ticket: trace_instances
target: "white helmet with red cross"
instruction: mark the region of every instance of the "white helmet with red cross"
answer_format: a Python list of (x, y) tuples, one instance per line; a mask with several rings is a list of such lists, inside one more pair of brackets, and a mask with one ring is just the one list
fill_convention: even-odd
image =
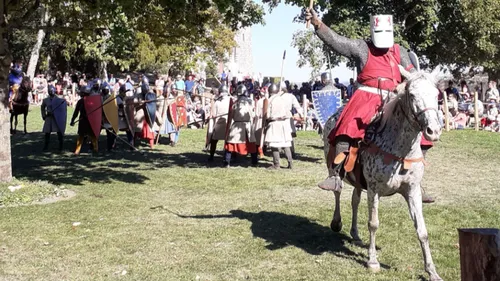
[(394, 36), (393, 19), (393, 15), (374, 15), (370, 17), (371, 36), (373, 44), (378, 48), (391, 48), (394, 44)]

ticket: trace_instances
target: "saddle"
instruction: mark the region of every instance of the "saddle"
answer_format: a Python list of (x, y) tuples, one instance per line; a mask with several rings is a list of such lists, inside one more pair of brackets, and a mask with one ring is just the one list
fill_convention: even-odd
[(336, 156), (334, 160), (334, 165), (339, 165), (343, 163), (343, 167), (346, 177), (350, 184), (365, 189), (367, 188), (366, 181), (363, 175), (363, 165), (358, 156), (360, 153), (365, 151), (372, 154), (383, 154), (383, 161), (385, 165), (389, 165), (392, 161), (397, 161), (402, 163), (403, 171), (409, 170), (413, 163), (423, 162), (426, 166), (427, 164), (423, 157), (410, 159), (402, 157), (400, 157), (385, 151), (376, 145), (374, 141), (377, 133), (381, 125), (381, 116), (377, 115), (374, 118), (367, 128), (364, 139), (352, 144), (346, 153), (341, 153)]

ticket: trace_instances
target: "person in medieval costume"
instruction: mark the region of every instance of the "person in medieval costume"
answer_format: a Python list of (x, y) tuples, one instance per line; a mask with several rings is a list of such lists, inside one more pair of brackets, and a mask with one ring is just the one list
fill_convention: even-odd
[(264, 150), (263, 147), (260, 147), (262, 134), (263, 132), (263, 117), (264, 113), (263, 110), (265, 97), (267, 93), (267, 87), (262, 87), (258, 92), (259, 98), (256, 103), (255, 106), (255, 116), (253, 124), (254, 124), (254, 129), (255, 133), (256, 143), (258, 147), (258, 152), (261, 158), (264, 154)]
[(411, 73), (415, 70), (407, 50), (394, 43), (393, 26), (393, 15), (375, 15), (370, 17), (371, 40), (352, 39), (341, 36), (322, 23), (313, 10), (306, 9), (306, 20), (311, 20), (318, 36), (324, 43), (338, 53), (355, 61), (359, 73), (357, 79), (359, 86), (355, 91), (354, 96), (344, 108), (335, 127), (329, 135), (330, 147), (328, 161), (335, 173), (317, 185), (322, 189), (335, 191), (342, 189), (345, 172), (343, 168), (344, 161), (352, 145), (357, 145), (358, 141), (364, 139), (365, 131), (372, 119), (383, 105), (383, 98), (396, 88), (396, 86), (403, 81), (399, 70), (399, 64)]
[(179, 119), (177, 106), (176, 101), (176, 97), (177, 99), (179, 93), (177, 90), (175, 83), (172, 83), (168, 89), (163, 93), (166, 97), (167, 115), (160, 129), (160, 134), (167, 134), (170, 140), (170, 144), (172, 147), (176, 145), (178, 141), (179, 137)]
[(288, 161), (288, 168), (291, 169), (293, 164), (291, 149), (293, 139), (292, 136), (292, 130), (290, 124), (290, 111), (292, 106), (289, 99), (280, 92), (278, 84), (271, 84), (268, 89), (269, 95), (270, 95), (266, 121), (267, 125), (265, 131), (265, 142), (271, 149), (273, 157), (273, 165), (268, 168), (271, 169), (280, 169), (280, 149), (283, 148)]
[(281, 85), (282, 89), (282, 91), (281, 95), (283, 96), (282, 98), (286, 100), (286, 105), (290, 106), (289, 111), (287, 117), (289, 117), (289, 120), (292, 133), (292, 141), (290, 149), (291, 149), (292, 157), (294, 160), (296, 157), (295, 152), (295, 148), (293, 139), (296, 138), (296, 134), (295, 117), (293, 113), (294, 112), (295, 112), (300, 116), (298, 117), (303, 117), (303, 110), (300, 104), (295, 96), (287, 91), (286, 84), (282, 83)]
[[(113, 133), (113, 128), (111, 124), (108, 120), (105, 112), (103, 109), (103, 126), (102, 126), (106, 132), (107, 146), (107, 151), (112, 151), (115, 146), (116, 142), (116, 136), (114, 132)], [(104, 82), (100, 87), (101, 97), (102, 95), (103, 106), (103, 108), (105, 104), (104, 102), (110, 98), (111, 94), (111, 86), (106, 82)]]
[[(44, 125), (42, 131), (45, 135), (44, 136), (44, 146), (43, 150), (47, 151), (49, 147), (51, 133), (56, 132), (58, 137), (59, 145), (59, 151), (63, 151), (63, 140), (64, 136), (63, 132), (64, 128), (60, 128), (60, 126), (57, 122), (56, 117), (53, 112), (59, 108), (57, 107), (67, 107), (66, 100), (56, 97), (56, 89), (54, 86), (50, 85), (48, 89), (48, 93), (49, 97), (45, 98), (42, 102), (41, 107), (41, 114), (44, 121)], [(61, 117), (65, 120), (66, 116)]]
[(229, 111), (230, 102), (231, 98), (229, 94), (229, 89), (227, 85), (223, 84), (219, 88), (218, 95), (214, 97), (215, 101), (211, 110), (211, 114), (210, 118), (213, 119), (213, 132), (211, 136), (210, 143), (210, 155), (208, 161), (211, 162), (214, 160), (214, 156), (216, 151), (217, 144), (219, 140), (225, 140), (228, 115)]
[(224, 161), (224, 167), (230, 167), (232, 153), (243, 155), (251, 154), (251, 162), (253, 166), (256, 166), (258, 162), (255, 135), (252, 126), (252, 122), (254, 115), (252, 101), (248, 96), (248, 92), (245, 86), (241, 84), (236, 90), (237, 98), (232, 108), (229, 113), (228, 118), (232, 122), (229, 128), (226, 139)]
[(320, 89), (323, 91), (329, 90), (333, 90), (337, 89), (334, 84), (332, 80), (331, 74), (329, 72), (325, 72), (321, 74), (321, 83), (323, 87)]
[(132, 91), (127, 91), (124, 80), (122, 79), (118, 81), (119, 86), (118, 95), (116, 99), (118, 107), (118, 125), (119, 131), (126, 131), (127, 140), (131, 147), (131, 150), (134, 145), (134, 134), (133, 130), (134, 128), (131, 123), (133, 116), (128, 117), (127, 111), (127, 104), (132, 107), (133, 112), (133, 95)]
[(160, 96), (157, 96), (156, 107), (157, 108), (155, 122), (154, 121), (153, 131), (158, 134), (157, 135), (157, 139), (156, 143), (158, 143), (161, 135), (161, 129), (167, 117), (168, 111), (168, 95), (163, 90), (163, 86), (160, 93)]
[(151, 90), (149, 86), (149, 82), (145, 76), (143, 76), (140, 89), (135, 96), (135, 102), (141, 105), (137, 109), (135, 115), (135, 122), (136, 126), (135, 131), (135, 137), (147, 140), (152, 150), (154, 147), (154, 143), (155, 135), (153, 129), (150, 125), (147, 120), (148, 116), (148, 111), (147, 106), (149, 101), (146, 100), (146, 95), (150, 93), (155, 96), (156, 96)]
[(80, 90), (80, 94), (81, 98), (77, 102), (74, 113), (72, 117), (70, 125), (74, 126), (77, 118), (79, 117), (78, 122), (78, 137), (74, 154), (79, 156), (85, 137), (89, 137), (91, 139), (92, 147), (94, 153), (98, 153), (98, 138), (99, 137), (95, 136), (90, 124), (85, 107), (84, 101), (84, 97), (89, 96), (91, 92), (91, 88), (87, 86), (83, 86)]

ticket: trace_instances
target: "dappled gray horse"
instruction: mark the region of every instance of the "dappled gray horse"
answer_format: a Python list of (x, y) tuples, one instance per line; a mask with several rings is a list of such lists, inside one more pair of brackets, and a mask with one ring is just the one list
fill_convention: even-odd
[[(361, 146), (358, 155), (355, 169), (346, 175), (344, 180), (354, 186), (352, 198), (352, 223), (350, 234), (355, 241), (360, 241), (357, 225), (357, 216), (361, 193), (363, 189), (367, 189), (368, 199), (369, 221), (368, 225), (370, 237), (368, 269), (376, 272), (380, 270), (380, 265), (377, 259), (375, 235), (379, 226), (378, 211), (379, 197), (388, 196), (398, 193), (404, 197), (408, 204), (410, 215), (414, 223), (424, 256), (425, 269), (432, 281), (442, 280), (437, 273), (431, 255), (426, 228), (422, 211), (421, 181), (424, 173), (424, 158), (420, 147), (421, 133), (428, 141), (438, 141), (441, 131), (438, 114), (438, 90), (437, 85), (448, 76), (437, 69), (430, 73), (419, 71), (411, 74), (401, 68), (402, 75), (406, 77), (407, 81), (399, 85), (395, 94), (383, 107), (381, 117), (370, 141)], [(323, 137), (326, 160), (330, 146), (328, 142), (328, 136), (335, 125), (341, 110), (326, 121)], [(340, 192), (335, 192), (335, 209), (331, 227), (335, 231), (340, 231), (342, 227), (340, 211)], [(334, 172), (329, 168), (330, 176)]]

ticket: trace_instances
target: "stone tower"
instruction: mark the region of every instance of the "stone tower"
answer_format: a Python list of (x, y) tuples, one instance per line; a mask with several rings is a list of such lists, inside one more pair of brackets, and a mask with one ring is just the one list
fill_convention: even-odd
[(243, 76), (253, 76), (253, 66), (252, 43), (252, 31), (251, 27), (247, 27), (236, 32), (235, 39), (237, 46), (232, 49), (229, 55), (229, 61), (224, 65), (225, 71), (230, 70), (233, 77), (237, 76), (239, 73)]

